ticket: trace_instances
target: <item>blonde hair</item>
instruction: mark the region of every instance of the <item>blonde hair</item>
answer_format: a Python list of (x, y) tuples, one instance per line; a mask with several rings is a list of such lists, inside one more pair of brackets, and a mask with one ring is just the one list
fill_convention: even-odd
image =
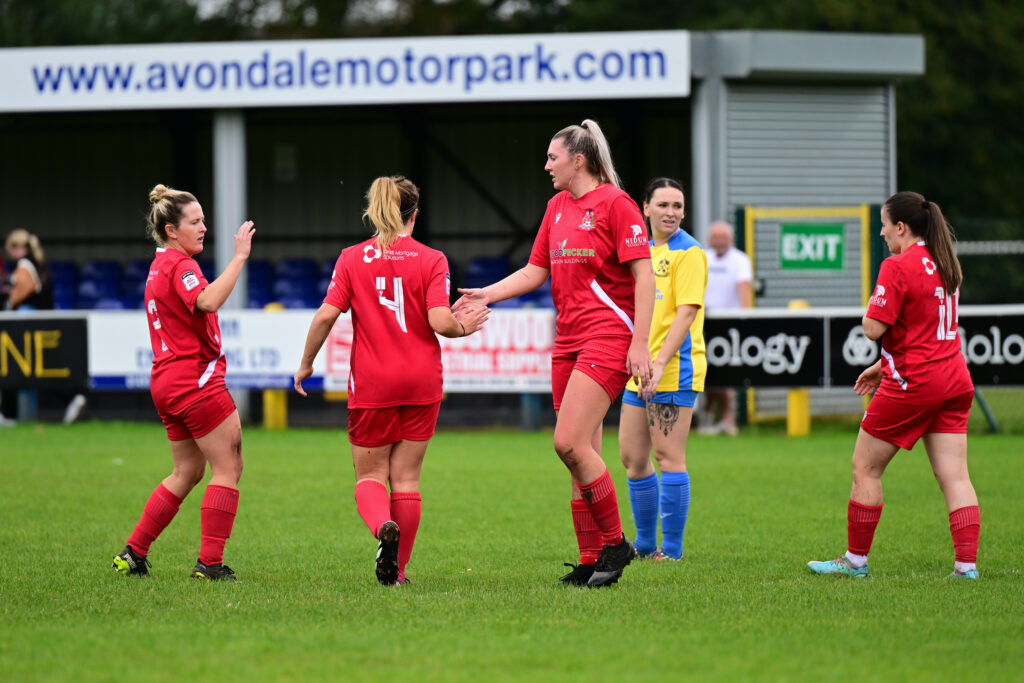
[(8, 250), (11, 246), (23, 245), (28, 248), (33, 260), (37, 265), (41, 265), (45, 264), (45, 256), (39, 240), (37, 236), (24, 229), (18, 228), (10, 232), (5, 241), (5, 246)]
[(147, 218), (149, 235), (158, 245), (164, 246), (167, 241), (166, 225), (178, 225), (182, 217), (184, 207), (197, 201), (194, 195), (185, 191), (180, 191), (162, 184), (158, 184), (149, 192), (149, 200), (152, 206)]
[(405, 223), (418, 209), (419, 191), (415, 184), (402, 176), (386, 176), (375, 179), (366, 194), (367, 206), (362, 218), (369, 220), (375, 230), (377, 245), (383, 252), (391, 247), (401, 233)]
[(613, 185), (621, 189), (622, 185), (619, 177), (614, 168), (608, 143), (600, 127), (595, 120), (586, 119), (579, 125), (571, 125), (561, 130), (554, 135), (552, 139), (562, 139), (570, 155), (582, 154), (585, 160), (587, 171), (601, 182)]

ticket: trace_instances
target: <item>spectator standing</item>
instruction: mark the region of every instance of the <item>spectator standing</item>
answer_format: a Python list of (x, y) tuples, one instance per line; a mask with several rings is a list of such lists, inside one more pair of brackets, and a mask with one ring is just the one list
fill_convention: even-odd
[[(707, 258), (708, 278), (704, 301), (706, 312), (751, 308), (752, 304), (752, 266), (748, 256), (735, 247), (735, 232), (732, 225), (723, 221), (715, 221), (709, 228)], [(738, 433), (737, 416), (737, 393), (735, 389), (710, 386), (706, 390), (704, 406), (699, 412), (698, 434), (714, 434), (723, 433), (734, 435)], [(720, 410), (721, 418), (716, 422), (715, 415)], [(710, 378), (714, 382), (713, 371)]]

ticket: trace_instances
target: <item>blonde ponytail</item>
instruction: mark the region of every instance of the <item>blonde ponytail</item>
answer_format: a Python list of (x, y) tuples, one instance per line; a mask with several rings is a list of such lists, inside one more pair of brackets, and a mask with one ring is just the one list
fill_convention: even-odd
[(405, 224), (418, 208), (419, 190), (413, 183), (402, 176), (392, 176), (375, 178), (366, 195), (367, 207), (363, 214), (364, 221), (367, 218), (375, 230), (377, 245), (383, 252), (389, 249), (402, 233)]
[(601, 128), (595, 120), (586, 119), (579, 125), (572, 125), (565, 128), (556, 133), (553, 139), (562, 139), (565, 146), (571, 156), (582, 154), (585, 160), (587, 170), (590, 174), (601, 182), (622, 188), (621, 181), (613, 165), (610, 148)]
[(166, 245), (167, 240), (166, 225), (177, 225), (182, 218), (184, 207), (197, 201), (194, 195), (188, 192), (178, 190), (158, 183), (149, 193), (151, 208), (147, 218), (149, 236), (160, 246)]

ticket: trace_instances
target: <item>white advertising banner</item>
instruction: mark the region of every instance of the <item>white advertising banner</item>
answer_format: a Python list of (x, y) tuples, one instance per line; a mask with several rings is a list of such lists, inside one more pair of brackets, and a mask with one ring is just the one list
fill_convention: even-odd
[(691, 76), (689, 31), (662, 31), (331, 40), (269, 41), (0, 49), (0, 111), (46, 111), (290, 106), (442, 102), (687, 97)]
[[(291, 310), (271, 313), (255, 310), (223, 311), (219, 313), (224, 352), (227, 362), (227, 382), (229, 387), (254, 389), (273, 388), (290, 388), (314, 310)], [(92, 387), (99, 389), (148, 389), (153, 355), (151, 349), (145, 312), (140, 311), (92, 311), (88, 314), (89, 368)], [(314, 365), (314, 378), (309, 388), (321, 387), (324, 370), (323, 353)]]
[[(468, 337), (456, 339), (440, 337), (446, 392), (505, 392), (550, 393), (551, 354), (554, 337), (554, 313), (551, 309), (493, 310), (484, 330)], [(272, 313), (246, 310), (220, 312), (220, 323), (227, 366), (227, 382), (230, 387), (247, 389), (290, 388), (314, 310), (289, 310)], [(142, 311), (93, 311), (88, 314), (90, 384), (97, 389), (148, 389), (152, 356), (145, 315)], [(308, 389), (346, 390), (352, 339), (351, 317), (342, 314), (314, 364), (314, 375), (304, 384)]]
[[(440, 336), (445, 391), (455, 393), (465, 392), (502, 393), (551, 393), (550, 372), (555, 326), (553, 309), (531, 309), (523, 310), (501, 309), (492, 312), (483, 330), (464, 338), (449, 339)], [(330, 391), (346, 391), (352, 340), (351, 319), (344, 317), (338, 320), (325, 344), (326, 370), (323, 387)]]

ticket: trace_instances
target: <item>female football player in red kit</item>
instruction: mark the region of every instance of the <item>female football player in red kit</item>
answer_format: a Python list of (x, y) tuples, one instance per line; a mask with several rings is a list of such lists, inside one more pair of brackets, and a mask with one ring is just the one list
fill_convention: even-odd
[(348, 391), (348, 426), (356, 479), (355, 498), (359, 514), (378, 541), (375, 575), (382, 585), (403, 584), (421, 516), (420, 473), (428, 443), (434, 432), (442, 394), (442, 370), (440, 346), (436, 334), (451, 338), (469, 335), (481, 328), (490, 312), (483, 306), (468, 307), (453, 316), (450, 306), (450, 281), (446, 256), (411, 237), (419, 210), (419, 190), (410, 180), (398, 176), (376, 178), (367, 193), (368, 207), (363, 215), (377, 231), (372, 238), (342, 250), (323, 303), (311, 323), (294, 385), (297, 392), (306, 395), (301, 383), (313, 373), (312, 363), (340, 314), (351, 309), (353, 334)]
[(848, 549), (845, 555), (829, 561), (808, 563), (814, 573), (868, 577), (867, 558), (883, 507), (881, 475), (900, 447), (909, 450), (921, 438), (946, 501), (955, 553), (953, 579), (977, 579), (976, 559), (980, 527), (979, 503), (968, 473), (966, 432), (974, 387), (962, 354), (957, 321), (957, 307), (962, 274), (956, 255), (951, 229), (937, 204), (914, 192), (899, 192), (888, 199), (881, 209), (882, 235), (893, 255), (882, 262), (876, 286), (863, 321), (864, 333), (873, 340), (881, 339), (881, 360), (860, 374), (854, 387), (859, 396), (874, 393), (861, 424), (852, 460), (853, 481), (848, 510)]
[(208, 283), (193, 257), (203, 251), (206, 232), (202, 207), (192, 194), (157, 184), (150, 193), (149, 229), (158, 246), (145, 289), (145, 303), (154, 358), (151, 375), (151, 393), (171, 444), (173, 471), (152, 493), (124, 550), (113, 558), (113, 570), (125, 575), (147, 575), (149, 546), (174, 518), (183, 500), (202, 479), (208, 463), (212, 474), (201, 505), (201, 540), (199, 557), (191, 575), (199, 579), (236, 581), (236, 576), (222, 561), (226, 541), (230, 536), (238, 505), (238, 483), (242, 472), (241, 429), (238, 413), (225, 384), (226, 363), (222, 348), (217, 311), (229, 297), (249, 256), (254, 229), (251, 220), (242, 224), (234, 236), (234, 257), (219, 277)]
[(483, 305), (515, 297), (538, 288), (550, 276), (557, 317), (552, 366), (553, 402), (557, 415), (553, 447), (572, 475), (572, 517), (580, 552), (578, 565), (560, 579), (565, 584), (598, 587), (615, 583), (634, 556), (634, 547), (623, 535), (614, 485), (600, 454), (602, 419), (631, 376), (639, 378), (643, 393), (649, 391), (653, 370), (647, 342), (653, 313), (655, 286), (644, 220), (635, 202), (620, 187), (606, 139), (596, 121), (586, 120), (557, 132), (548, 145), (546, 167), (558, 192), (549, 202), (527, 265), (503, 280), (483, 288), (464, 290), (460, 303)]

